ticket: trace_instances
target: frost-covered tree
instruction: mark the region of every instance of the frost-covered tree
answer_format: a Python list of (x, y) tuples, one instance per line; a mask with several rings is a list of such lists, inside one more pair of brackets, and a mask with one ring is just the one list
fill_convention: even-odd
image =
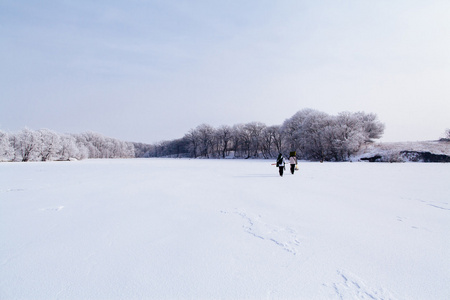
[(61, 146), (58, 153), (60, 159), (63, 160), (69, 160), (73, 158), (81, 159), (80, 154), (80, 150), (77, 144), (76, 139), (73, 135), (65, 134), (61, 135), (60, 136), (60, 144)]
[(88, 147), (75, 137), (76, 139), (76, 143), (78, 150), (78, 155), (74, 158), (81, 159), (86, 159), (90, 158), (89, 155), (89, 151)]
[(13, 160), (14, 156), (14, 149), (10, 142), (10, 139), (8, 133), (1, 131), (0, 132), (0, 161), (9, 161)]
[(125, 152), (122, 153), (122, 155), (126, 158), (131, 158), (135, 157), (135, 151), (134, 144), (130, 142), (123, 142), (123, 148)]
[(38, 154), (39, 135), (35, 131), (25, 128), (15, 136), (14, 145), (16, 154), (16, 159), (19, 159), (24, 162), (35, 160), (37, 160)]
[(83, 147), (87, 149), (89, 159), (90, 158), (121, 158), (134, 157), (134, 146), (132, 143), (128, 143), (115, 139), (107, 137), (97, 133), (91, 132), (86, 132), (78, 135), (74, 135), (77, 141), (77, 145), (83, 145)]
[[(99, 134), (90, 132), (79, 134), (66, 134), (62, 135), (47, 129), (42, 129), (35, 131), (26, 128), (19, 132), (7, 135), (0, 131), (0, 160), (29, 161), (43, 161), (59, 159), (64, 160), (68, 160), (72, 158), (80, 159), (91, 158), (124, 158), (135, 157), (135, 151), (134, 144), (103, 136)], [(11, 147), (13, 150), (11, 154)]]
[(101, 158), (101, 153), (99, 149), (101, 147), (102, 141), (99, 140), (102, 139), (98, 134), (90, 132), (85, 132), (87, 133), (78, 134), (74, 134), (75, 139), (76, 137), (76, 142), (79, 146), (83, 145), (87, 151), (88, 157), (89, 158)]
[(364, 127), (360, 122), (357, 115), (347, 112), (342, 112), (335, 117), (331, 117), (333, 121), (327, 131), (332, 133), (330, 137), (327, 133), (325, 138), (329, 138), (326, 144), (327, 150), (328, 150), (325, 159), (338, 161), (347, 160), (351, 154), (355, 153), (367, 139)]
[(373, 142), (374, 139), (379, 139), (383, 135), (385, 127), (385, 125), (379, 121), (376, 115), (376, 114), (371, 113), (367, 114), (363, 112), (358, 112), (353, 115), (359, 120), (359, 124), (363, 129), (365, 136), (365, 141), (368, 142)]
[(50, 130), (46, 129), (41, 129), (36, 132), (38, 139), (36, 150), (38, 154), (42, 161), (51, 160), (57, 158), (57, 155), (61, 148), (61, 141), (60, 136), (56, 133)]
[(326, 139), (325, 138), (326, 128), (333, 125), (332, 119), (325, 113), (318, 111), (309, 111), (307, 115), (306, 114), (304, 118), (300, 128), (297, 132), (298, 134), (298, 139), (300, 142), (300, 148), (303, 153), (309, 158), (320, 160), (326, 158), (327, 150), (327, 144), (325, 143)]
[(285, 152), (297, 150), (303, 158), (318, 160), (333, 160), (337, 161), (346, 160), (360, 148), (365, 142), (371, 142), (375, 139), (380, 137), (384, 131), (384, 125), (378, 121), (376, 115), (372, 114), (343, 112), (336, 116), (332, 116), (316, 110), (309, 109), (305, 109), (298, 112), (292, 117), (284, 122), (281, 128), (283, 133), (284, 138)]
[(284, 148), (281, 150), (285, 152), (292, 151), (297, 151), (301, 153), (303, 151), (302, 148), (301, 138), (303, 135), (302, 131), (304, 130), (303, 125), (308, 116), (312, 114), (318, 113), (318, 111), (311, 109), (307, 108), (300, 111), (296, 113), (290, 118), (285, 120), (281, 127)]

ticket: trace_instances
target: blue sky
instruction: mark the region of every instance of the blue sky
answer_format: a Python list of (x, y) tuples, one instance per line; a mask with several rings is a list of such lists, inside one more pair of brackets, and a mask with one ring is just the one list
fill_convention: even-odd
[(0, 130), (16, 131), (26, 126), (33, 129), (48, 128), (60, 132), (94, 131), (127, 141), (152, 142), (180, 138), (190, 129), (204, 122), (216, 126), (259, 121), (269, 125), (280, 124), (302, 108), (312, 108), (332, 114), (344, 111), (374, 112), (387, 127), (382, 141), (409, 141), (438, 139), (450, 125), (450, 1), (225, 1), (104, 1), (64, 0), (56, 1), (0, 0)]

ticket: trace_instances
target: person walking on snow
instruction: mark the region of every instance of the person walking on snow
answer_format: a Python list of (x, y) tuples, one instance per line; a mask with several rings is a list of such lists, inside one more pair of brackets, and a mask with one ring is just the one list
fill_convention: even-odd
[(279, 172), (280, 176), (283, 176), (283, 172), (285, 168), (285, 165), (284, 158), (280, 152), (279, 154), (276, 162), (276, 166), (279, 167)]
[(290, 168), (291, 174), (294, 174), (294, 172), (296, 168), (297, 163), (296, 152), (290, 152), (289, 162), (290, 164)]

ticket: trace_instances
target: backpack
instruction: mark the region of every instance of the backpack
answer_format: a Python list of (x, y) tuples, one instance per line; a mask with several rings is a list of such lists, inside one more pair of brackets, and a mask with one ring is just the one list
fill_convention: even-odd
[(277, 166), (279, 166), (283, 164), (283, 157), (282, 157), (278, 160), (277, 161)]

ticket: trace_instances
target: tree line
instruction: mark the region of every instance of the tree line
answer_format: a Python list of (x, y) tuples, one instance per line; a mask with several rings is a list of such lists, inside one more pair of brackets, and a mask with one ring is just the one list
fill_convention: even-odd
[(127, 158), (135, 156), (134, 144), (107, 137), (97, 133), (89, 132), (78, 134), (60, 134), (47, 129), (33, 130), (26, 128), (16, 133), (8, 133), (0, 131), (0, 161), (23, 161), (21, 162), (34, 161), (67, 160), (75, 159), (98, 158)]
[(381, 137), (384, 131), (384, 126), (373, 113), (355, 112), (343, 112), (336, 115), (331, 115), (312, 109), (303, 109), (284, 121), (281, 125), (268, 126), (260, 122), (252, 122), (244, 124), (237, 124), (232, 126), (224, 125), (217, 128), (207, 124), (202, 124), (190, 130), (180, 139), (165, 141), (154, 144), (130, 143), (107, 137), (97, 133), (89, 132), (78, 134), (60, 134), (47, 129), (33, 130), (26, 128), (16, 133), (8, 133), (0, 131), (0, 161), (39, 161), (96, 158), (164, 157), (215, 158), (274, 158), (280, 153), (287, 154), (291, 151), (296, 151), (298, 158), (310, 160), (341, 161), (347, 160), (365, 144), (370, 143)]
[(156, 143), (151, 145), (135, 143), (135, 153), (137, 157), (175, 157), (206, 158), (273, 158), (279, 153), (287, 154), (291, 151), (296, 151), (298, 158), (312, 160), (339, 161), (348, 160), (352, 154), (356, 153), (364, 144), (371, 143), (382, 136), (385, 126), (378, 120), (376, 115), (372, 113), (356, 112), (357, 113), (343, 112), (336, 115), (331, 115), (312, 109), (303, 109), (284, 121), (281, 125), (268, 126), (260, 122), (254, 122), (230, 126), (226, 125), (215, 128), (207, 124), (202, 124), (188, 131), (183, 138)]

